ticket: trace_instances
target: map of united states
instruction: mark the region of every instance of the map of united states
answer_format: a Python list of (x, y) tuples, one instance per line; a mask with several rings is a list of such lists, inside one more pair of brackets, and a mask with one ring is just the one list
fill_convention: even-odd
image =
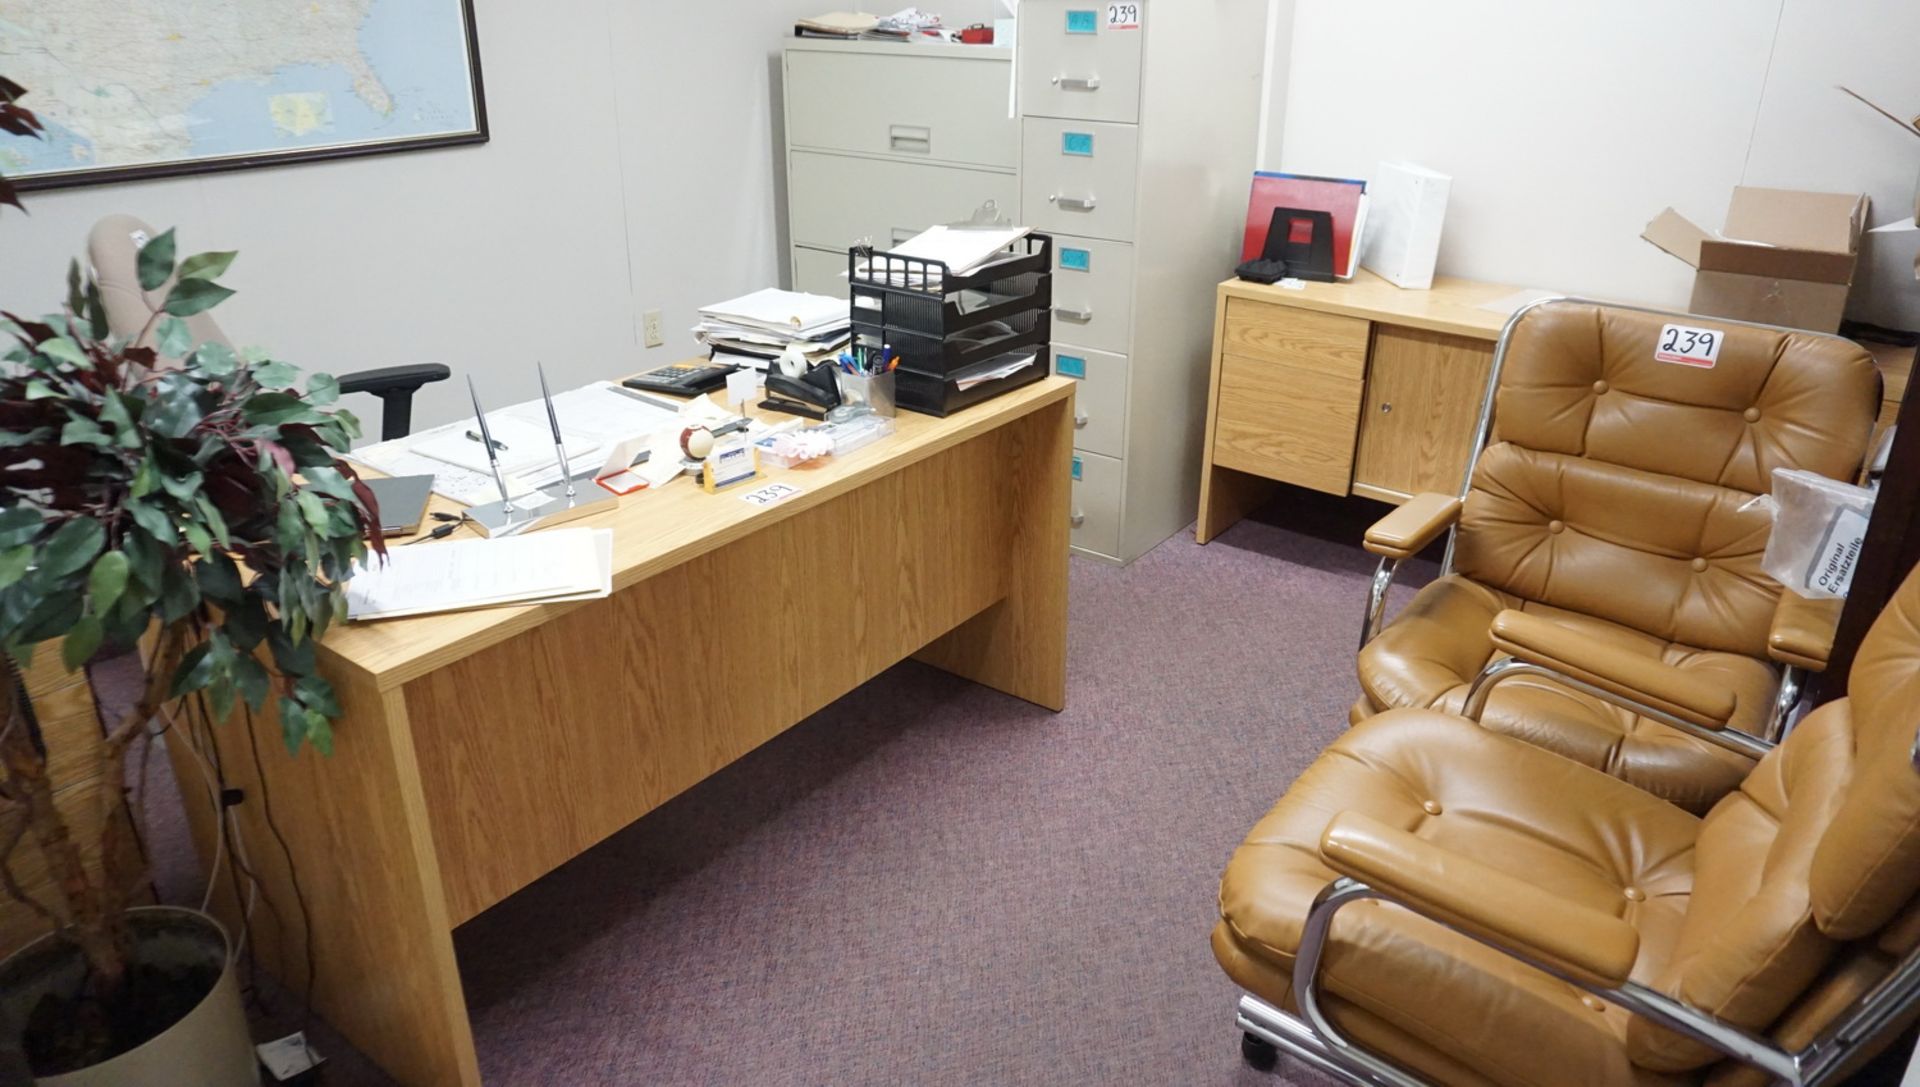
[(29, 89), (25, 101), (48, 126), (47, 140), (35, 141), (0, 135), (0, 173), (20, 176), (368, 143), (470, 130), (474, 125), (461, 5), (456, 0), (0, 0), (0, 73)]

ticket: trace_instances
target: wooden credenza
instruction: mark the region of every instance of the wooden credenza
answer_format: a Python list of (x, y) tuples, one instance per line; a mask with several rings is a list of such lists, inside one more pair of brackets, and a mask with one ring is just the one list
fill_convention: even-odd
[(1517, 288), (1441, 277), (1429, 291), (1403, 290), (1363, 270), (1349, 283), (1310, 283), (1298, 290), (1231, 280), (1219, 284), (1197, 536), (1203, 544), (1264, 502), (1278, 481), (1339, 495), (1359, 495), (1396, 504), (1421, 491), (1456, 492), (1461, 485), (1496, 341), (1509, 309), (1483, 307), (1515, 296)]

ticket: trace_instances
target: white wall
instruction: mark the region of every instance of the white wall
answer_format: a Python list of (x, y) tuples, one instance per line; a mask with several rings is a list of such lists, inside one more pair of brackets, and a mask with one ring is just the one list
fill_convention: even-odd
[[(1868, 192), (1876, 225), (1911, 215), (1920, 144), (1831, 88), (1842, 81), (1905, 113), (1920, 112), (1920, 68), (1912, 52), (1920, 37), (1920, 5), (1907, 0), (1620, 0), (1604, 5), (1537, 4), (1511, 0), (1299, 0), (1285, 79), (1272, 87), (1279, 132), (1268, 131), (1270, 169), (1367, 177), (1380, 159), (1409, 158), (1455, 177), (1440, 259), (1442, 273), (1660, 304), (1685, 305), (1692, 271), (1637, 238), (1645, 223), (1668, 204), (1706, 226), (1719, 226), (1734, 184)], [(1882, 246), (1854, 296), (1856, 315), (1920, 328), (1920, 289), (1913, 280), (1911, 235)]]
[[(125, 211), (178, 230), (186, 251), (238, 248), (242, 256), (224, 281), (241, 292), (215, 313), (232, 337), (309, 368), (338, 372), (405, 361), (441, 361), (453, 367), (456, 380), (428, 388), (416, 405), (416, 426), (465, 414), (464, 374), (473, 373), (491, 404), (537, 396), (530, 364), (543, 360), (555, 382), (573, 384), (691, 355), (690, 327), (697, 306), (777, 282), (780, 272), (775, 168), (778, 143), (777, 54), (795, 18), (830, 8), (819, 0), (727, 0), (723, 3), (635, 3), (628, 0), (476, 0), (476, 15), (492, 139), (484, 145), (151, 182), (27, 193), (28, 216), (0, 210), (0, 308), (46, 312), (62, 297), (66, 261), (81, 251), (87, 230), (103, 214)], [(667, 345), (640, 350), (641, 313), (663, 310)], [(991, 18), (992, 0), (945, 5), (949, 23)], [(357, 397), (356, 410), (377, 428), (377, 403)]]

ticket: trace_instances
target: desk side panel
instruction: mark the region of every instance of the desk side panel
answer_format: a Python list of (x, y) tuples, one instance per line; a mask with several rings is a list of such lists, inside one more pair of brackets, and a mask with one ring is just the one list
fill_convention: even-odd
[[(1019, 436), (1004, 426), (882, 477), (575, 610), (408, 683), (406, 691), (448, 904), (456, 923), (476, 915), (1007, 596), (1017, 489), (1009, 483), (1021, 466)], [(737, 492), (723, 492), (705, 501), (738, 502)]]

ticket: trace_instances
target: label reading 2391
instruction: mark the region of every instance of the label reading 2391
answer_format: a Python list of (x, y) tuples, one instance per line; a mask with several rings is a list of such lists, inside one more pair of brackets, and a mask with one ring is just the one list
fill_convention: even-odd
[(1107, 30), (1137, 30), (1140, 26), (1140, 3), (1108, 3), (1107, 8)]
[(1669, 323), (1662, 326), (1654, 356), (1657, 361), (1709, 369), (1715, 366), (1724, 335), (1717, 330)]

